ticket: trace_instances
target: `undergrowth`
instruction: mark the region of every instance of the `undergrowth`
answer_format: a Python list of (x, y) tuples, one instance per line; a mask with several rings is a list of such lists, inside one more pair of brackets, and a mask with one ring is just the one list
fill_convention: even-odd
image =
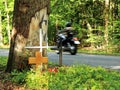
[(100, 67), (93, 67), (86, 65), (80, 65), (76, 66), (69, 66), (58, 67), (58, 72), (52, 72), (44, 71), (46, 72), (35, 71), (33, 70), (21, 72), (15, 71), (12, 72), (10, 76), (11, 76), (11, 82), (19, 84), (24, 85), (24, 88), (34, 90), (32, 89), (39, 90), (43, 90), (41, 89), (48, 90), (46, 89), (53, 90), (119, 90), (120, 86), (120, 73), (116, 71), (113, 71), (105, 69), (99, 66)]
[[(36, 71), (31, 69), (32, 70), (24, 71), (20, 72), (16, 70), (12, 71), (7, 77), (3, 78), (6, 80), (12, 81), (10, 82), (15, 83), (24, 86), (25, 90), (60, 90), (119, 90), (120, 86), (120, 73), (116, 71), (112, 71), (101, 67), (100, 66), (96, 67), (94, 67), (86, 65), (82, 65), (64, 66), (60, 67), (54, 64), (53, 63), (53, 67), (57, 66), (58, 70), (58, 72), (50, 72), (47, 70), (43, 72), (39, 72), (41, 71), (39, 70)], [(5, 66), (6, 60), (5, 62), (6, 58), (4, 57), (0, 57), (0, 64), (1, 66)], [(50, 67), (52, 67), (52, 64), (50, 64)]]

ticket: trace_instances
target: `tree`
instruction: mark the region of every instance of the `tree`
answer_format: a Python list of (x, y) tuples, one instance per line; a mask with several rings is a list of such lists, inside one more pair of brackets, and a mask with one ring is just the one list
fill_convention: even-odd
[(3, 44), (3, 40), (2, 31), (2, 21), (1, 10), (0, 11), (0, 46), (4, 45)]
[(8, 40), (10, 45), (10, 19), (8, 11), (8, 4), (7, 0), (5, 0), (4, 4), (5, 2), (5, 7), (7, 19), (7, 28), (6, 28), (8, 32), (7, 31), (8, 35)]
[[(3, 7), (0, 7), (0, 46), (4, 45), (3, 44), (3, 39), (2, 26), (2, 11)], [(2, 1), (0, 1), (0, 5), (2, 6)]]
[[(108, 35), (108, 29), (109, 17), (109, 0), (105, 0), (105, 11), (104, 9), (105, 17), (105, 34), (104, 32), (105, 44), (108, 49), (108, 42), (109, 44)], [(108, 51), (108, 50), (107, 49), (107, 51)]]
[(10, 26), (12, 26), (11, 23), (12, 19), (12, 15), (14, 3), (12, 2), (15, 0), (1, 0), (0, 3), (1, 17), (1, 35), (2, 33), (1, 38), (2, 38), (1, 42), (4, 44), (9, 44), (10, 40), (10, 31), (12, 27)]
[[(24, 47), (29, 46), (39, 46), (40, 41), (39, 38), (39, 33), (41, 29), (43, 33), (43, 40), (42, 44), (45, 45), (46, 45), (47, 39), (47, 31), (48, 21), (48, 17), (49, 11), (50, 13), (49, 6), (50, 0), (15, 0), (14, 3), (13, 19), (12, 24), (13, 24), (12, 28), (11, 40), (9, 54), (7, 65), (6, 71), (9, 72), (14, 69), (24, 69), (27, 64), (28, 57), (31, 56), (29, 55), (33, 56), (35, 51), (40, 50), (38, 49), (27, 49)], [(46, 55), (46, 50), (43, 50), (43, 55)], [(27, 55), (28, 53), (28, 56)]]

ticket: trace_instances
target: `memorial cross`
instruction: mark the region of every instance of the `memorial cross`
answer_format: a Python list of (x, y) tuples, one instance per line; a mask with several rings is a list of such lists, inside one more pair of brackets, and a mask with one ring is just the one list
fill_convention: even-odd
[(36, 69), (39, 68), (37, 67), (43, 63), (46, 63), (44, 64), (48, 63), (48, 57), (42, 57), (42, 53), (38, 51), (35, 53), (35, 57), (29, 57), (29, 62), (27, 63), (31, 64), (35, 64), (36, 65)]

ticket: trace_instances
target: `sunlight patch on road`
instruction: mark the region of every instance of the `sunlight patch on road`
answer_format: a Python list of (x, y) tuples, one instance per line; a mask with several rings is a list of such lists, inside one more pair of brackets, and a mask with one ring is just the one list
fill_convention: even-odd
[(120, 69), (120, 66), (112, 66), (109, 68), (114, 69)]

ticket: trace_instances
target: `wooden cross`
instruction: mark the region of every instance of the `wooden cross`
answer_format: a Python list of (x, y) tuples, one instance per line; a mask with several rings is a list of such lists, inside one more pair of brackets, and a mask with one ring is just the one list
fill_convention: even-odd
[(48, 63), (48, 58), (46, 57), (42, 57), (42, 53), (38, 51), (38, 52), (35, 53), (35, 56), (37, 57), (29, 57), (29, 64), (36, 64), (36, 68), (38, 68), (38, 66), (44, 63)]

